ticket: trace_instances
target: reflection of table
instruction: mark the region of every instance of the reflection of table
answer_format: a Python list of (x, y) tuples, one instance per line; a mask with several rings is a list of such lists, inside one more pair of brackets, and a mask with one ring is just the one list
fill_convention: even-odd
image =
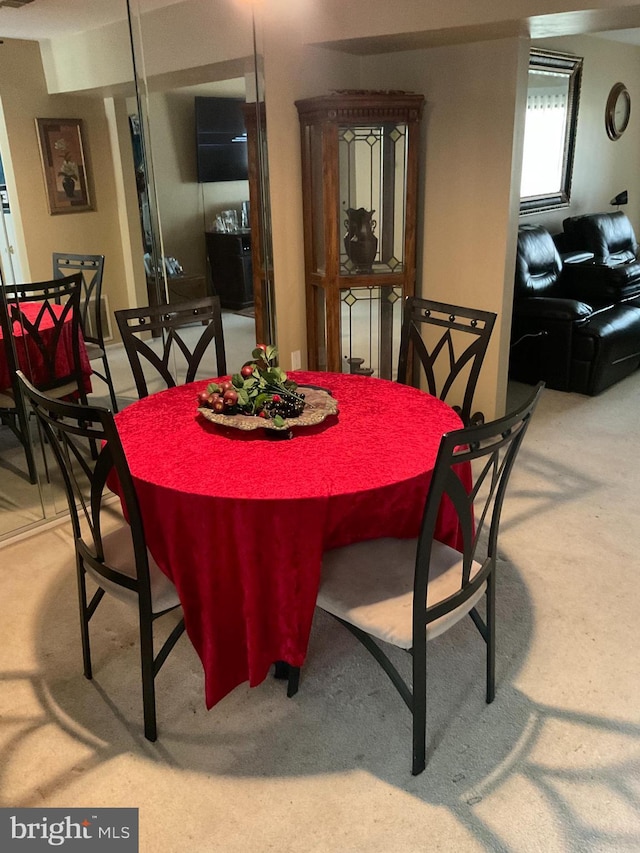
[[(18, 366), (23, 372), (36, 386), (51, 379), (42, 354), (36, 343), (23, 329), (19, 322), (14, 322), (13, 330)], [(55, 352), (55, 368), (56, 376), (67, 376), (73, 369), (72, 326), (69, 318), (65, 325)], [(7, 389), (11, 387), (11, 377), (3, 337), (2, 329), (0, 326), (0, 389)], [(80, 342), (80, 353), (81, 367), (84, 380), (83, 389), (88, 394), (91, 390), (90, 376), (92, 372), (83, 338)], [(44, 344), (53, 346), (54, 325), (51, 316), (45, 315), (39, 325), (40, 334)], [(35, 322), (42, 303), (26, 302), (20, 307), (28, 321)], [(52, 306), (55, 312), (62, 312), (63, 306)]]
[[(197, 414), (196, 394), (206, 383), (198, 382), (164, 391), (133, 404), (115, 417), (139, 496), (149, 547), (159, 566), (175, 581), (183, 606), (187, 631), (204, 665), (208, 708), (248, 677), (252, 686), (263, 680), (273, 662), (280, 659), (298, 667), (304, 661), (317, 591), (323, 550), (341, 545), (384, 536), (410, 537), (417, 535), (427, 486), (442, 433), (462, 425), (458, 417), (446, 404), (414, 388), (368, 377), (300, 372), (291, 375), (299, 382), (327, 386), (338, 400), (339, 416), (299, 431), (292, 440), (269, 440), (262, 431), (243, 433), (218, 427)], [(451, 516), (444, 510), (440, 532), (443, 540), (455, 545), (458, 532)]]

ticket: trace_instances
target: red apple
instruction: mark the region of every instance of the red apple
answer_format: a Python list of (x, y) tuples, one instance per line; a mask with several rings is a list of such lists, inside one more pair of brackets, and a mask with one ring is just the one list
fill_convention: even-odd
[(201, 391), (198, 395), (198, 402), (202, 405), (206, 405), (209, 401), (209, 393), (205, 390)]
[(225, 390), (223, 397), (224, 402), (226, 406), (234, 406), (238, 400), (238, 396), (237, 391), (233, 388)]
[(248, 364), (248, 365), (243, 366), (240, 371), (243, 378), (247, 378), (253, 375), (253, 365)]
[(225, 407), (224, 400), (219, 397), (213, 404), (212, 408), (215, 413), (222, 413)]

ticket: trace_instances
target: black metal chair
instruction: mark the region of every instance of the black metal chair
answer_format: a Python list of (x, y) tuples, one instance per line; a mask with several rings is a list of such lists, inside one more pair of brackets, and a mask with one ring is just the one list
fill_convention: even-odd
[(113, 411), (118, 412), (118, 405), (105, 347), (102, 319), (101, 302), (104, 267), (104, 255), (98, 255), (61, 253), (53, 253), (53, 274), (55, 279), (66, 277), (73, 272), (78, 271), (82, 274), (82, 292), (80, 305), (81, 325), (88, 355), (90, 361), (102, 360), (102, 373), (94, 368), (93, 372), (107, 385)]
[[(171, 650), (185, 629), (181, 618), (158, 651), (154, 652), (154, 621), (180, 605), (175, 586), (161, 571), (147, 549), (143, 524), (134, 485), (112, 413), (108, 409), (58, 401), (41, 393), (18, 372), (18, 377), (25, 398), (33, 410), (53, 450), (64, 481), (74, 538), (79, 599), (84, 671), (87, 680), (92, 678), (89, 623), (106, 592), (136, 608), (139, 628), (145, 737), (152, 742), (157, 739), (155, 678)], [(103, 515), (105, 499), (111, 496), (107, 486), (107, 478), (116, 475), (125, 515), (115, 529), (103, 534)], [(85, 439), (102, 447), (96, 459), (87, 458)], [(87, 589), (87, 575), (98, 587), (89, 600)], [(112, 501), (109, 508), (111, 518), (114, 510)]]
[(452, 406), (460, 415), (465, 425), (482, 422), (484, 418), (481, 413), (471, 414), (473, 398), (480, 372), (497, 314), (490, 312), (471, 309), (410, 296), (405, 301), (400, 346), (397, 382), (421, 387), (421, 367), (424, 372), (429, 393), (448, 402), (456, 394), (463, 404)]
[(37, 483), (37, 470), (32, 448), (28, 424), (28, 414), (20, 390), (19, 382), (17, 376), (17, 358), (13, 336), (11, 332), (12, 322), (5, 313), (6, 305), (0, 305), (0, 325), (2, 332), (4, 351), (4, 355), (10, 375), (10, 386), (6, 388), (0, 388), (0, 423), (10, 428), (22, 445), (25, 453), (29, 479), (32, 484)]
[[(75, 395), (86, 403), (80, 353), (80, 310), (81, 274), (77, 273), (62, 279), (42, 282), (5, 285), (3, 293), (4, 310), (0, 310), (0, 318), (7, 361), (11, 377), (11, 387), (0, 390), (0, 417), (14, 432), (24, 447), (30, 481), (35, 484), (37, 478), (35, 461), (29, 434), (27, 413), (20, 395), (16, 372), (20, 364), (27, 365), (30, 360), (38, 360), (30, 367), (38, 373), (37, 388), (55, 399)], [(22, 334), (16, 337), (13, 333), (14, 322), (22, 326)], [(33, 311), (26, 309), (27, 305), (33, 306)]]
[[(220, 303), (219, 297), (213, 296), (176, 304), (117, 310), (115, 316), (132, 371), (139, 398), (147, 397), (149, 392), (143, 368), (143, 360), (153, 367), (168, 387), (174, 387), (177, 383), (172, 368), (172, 360), (179, 350), (186, 362), (185, 383), (193, 381), (207, 348), (214, 341), (216, 361), (216, 372), (218, 376), (226, 375), (226, 361)], [(140, 337), (153, 332), (162, 334), (161, 343), (147, 342)], [(193, 336), (186, 331), (195, 324), (202, 324), (202, 329), (194, 343)], [(162, 353), (158, 354), (161, 345)]]
[[(544, 384), (540, 383), (531, 399), (515, 412), (492, 422), (449, 432), (442, 437), (426, 500), (420, 533), (418, 539), (377, 539), (334, 549), (325, 553), (317, 605), (335, 617), (355, 635), (382, 666), (413, 715), (413, 775), (421, 773), (426, 763), (427, 642), (448, 630), (469, 614), (486, 644), (486, 702), (493, 702), (495, 691), (495, 576), (500, 515), (509, 477)], [(438, 514), (443, 497), (449, 500), (457, 516), (463, 544), (460, 552), (434, 539)], [(412, 689), (380, 646), (380, 641), (408, 650), (412, 656)], [(465, 462), (473, 465), (473, 485), (469, 492), (460, 474)], [(477, 608), (485, 599), (484, 617)]]

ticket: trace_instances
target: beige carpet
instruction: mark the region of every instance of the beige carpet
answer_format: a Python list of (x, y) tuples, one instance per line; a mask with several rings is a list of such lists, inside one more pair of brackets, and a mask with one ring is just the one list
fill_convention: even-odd
[(560, 851), (640, 851), (640, 684), (638, 604), (640, 460), (636, 451), (640, 373), (594, 399), (546, 391), (522, 450), (505, 508), (498, 587), (498, 683), (495, 704), (486, 707), (483, 697), (483, 646), (470, 621), (430, 644), (429, 763), (421, 777), (410, 776), (410, 719), (405, 707), (376, 664), (351, 636), (326, 617), (317, 615), (299, 694), (289, 701), (282, 683), (270, 679), (255, 689), (240, 687), (208, 713), (204, 708), (201, 665), (183, 636), (158, 679), (159, 741), (153, 746), (143, 739), (135, 625), (126, 612), (110, 601), (97, 616), (93, 636), (95, 680), (90, 684), (82, 676), (72, 552), (66, 524), (1, 548), (0, 806), (131, 806), (140, 808), (141, 850), (147, 853), (263, 851), (401, 853), (444, 851)]

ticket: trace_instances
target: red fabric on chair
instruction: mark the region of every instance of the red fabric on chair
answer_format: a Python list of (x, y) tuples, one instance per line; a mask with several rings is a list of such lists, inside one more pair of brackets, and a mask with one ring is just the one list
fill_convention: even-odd
[[(304, 663), (324, 550), (363, 540), (389, 536), (416, 537), (428, 486), (442, 433), (461, 427), (460, 419), (447, 404), (412, 387), (364, 376), (298, 372), (289, 375), (301, 385), (312, 384), (330, 389), (337, 400), (339, 413), (319, 425), (299, 429), (291, 440), (272, 440), (261, 430), (246, 433), (212, 424), (197, 413), (197, 394), (207, 382), (196, 382), (144, 398), (115, 416), (139, 498), (148, 545), (159, 567), (175, 582), (183, 607), (187, 632), (202, 661), (206, 680), (206, 703), (209, 708), (241, 682), (260, 683), (276, 659), (298, 666)], [(456, 546), (457, 530), (452, 514), (443, 508), (440, 536), (448, 544)]]

